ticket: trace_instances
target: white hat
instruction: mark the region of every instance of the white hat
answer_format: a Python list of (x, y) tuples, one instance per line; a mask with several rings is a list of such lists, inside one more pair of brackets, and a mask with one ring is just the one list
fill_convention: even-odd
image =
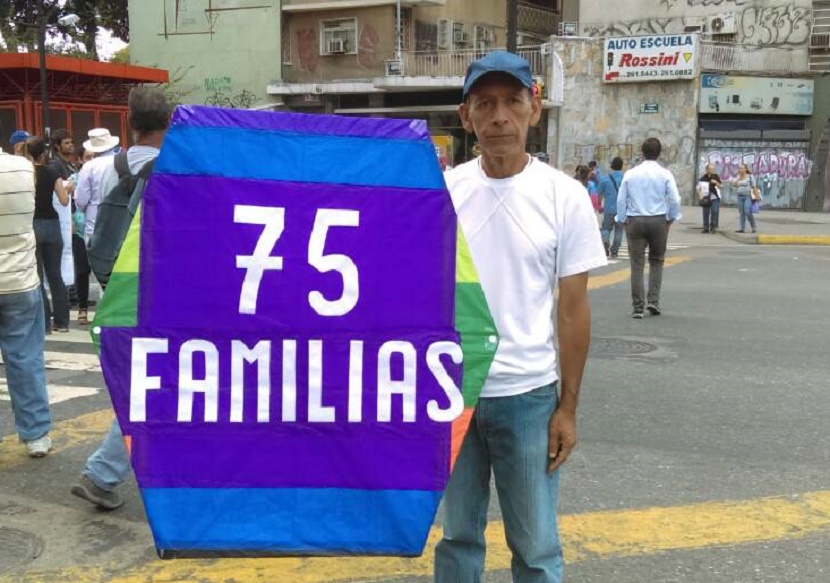
[(105, 128), (95, 128), (88, 131), (89, 140), (85, 141), (83, 144), (84, 149), (96, 154), (105, 152), (114, 148), (120, 144), (119, 137), (111, 135), (109, 130)]

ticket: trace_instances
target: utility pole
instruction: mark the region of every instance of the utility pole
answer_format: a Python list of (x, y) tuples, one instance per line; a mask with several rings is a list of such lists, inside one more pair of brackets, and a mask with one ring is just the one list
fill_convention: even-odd
[(50, 152), (50, 139), (51, 127), (49, 103), (48, 77), (46, 59), (46, 44), (47, 16), (44, 4), (45, 0), (41, 0), (38, 4), (38, 44), (39, 60), (41, 95), (41, 105), (42, 113), (41, 118), (43, 134), (43, 138), (46, 146), (46, 151)]
[(518, 0), (507, 0), (507, 50), (512, 53), (516, 53), (517, 49), (518, 23)]

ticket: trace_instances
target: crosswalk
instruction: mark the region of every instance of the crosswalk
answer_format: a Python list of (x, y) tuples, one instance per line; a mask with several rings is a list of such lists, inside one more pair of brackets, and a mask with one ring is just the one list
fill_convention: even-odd
[[(47, 387), (50, 404), (62, 403), (74, 399), (92, 396), (102, 392), (103, 385), (100, 376), (101, 369), (97, 354), (93, 354), (87, 330), (73, 328), (68, 334), (53, 334), (47, 337), (44, 353), (44, 361), (47, 379)], [(10, 401), (5, 366), (0, 356), (0, 401)]]

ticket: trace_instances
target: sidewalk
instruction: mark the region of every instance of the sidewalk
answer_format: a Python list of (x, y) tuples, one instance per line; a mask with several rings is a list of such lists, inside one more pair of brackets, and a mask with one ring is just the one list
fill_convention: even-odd
[[(757, 224), (757, 233), (734, 233), (739, 227), (739, 214), (736, 207), (721, 207), (718, 233), (727, 238), (745, 244), (790, 245), (830, 245), (830, 213), (822, 213), (781, 210), (771, 210), (763, 209), (755, 216)], [(684, 206), (682, 224), (688, 227), (696, 225), (702, 229), (702, 209), (697, 206)]]

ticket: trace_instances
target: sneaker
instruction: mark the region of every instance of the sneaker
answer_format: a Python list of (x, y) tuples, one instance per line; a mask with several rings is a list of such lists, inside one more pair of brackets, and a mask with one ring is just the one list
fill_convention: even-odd
[(644, 314), (642, 311), (638, 311), (636, 309), (632, 314), (632, 318), (637, 319), (642, 319), (644, 318)]
[(707, 234), (711, 231), (709, 229), (705, 228), (702, 231), (703, 234)]
[(745, 233), (745, 230), (741, 229), (737, 230), (736, 229), (735, 233)]
[(79, 480), (71, 488), (71, 493), (76, 496), (84, 499), (102, 509), (109, 510), (117, 509), (123, 505), (124, 501), (120, 495), (114, 491), (107, 491), (95, 485), (89, 477), (82, 475)]
[(651, 315), (656, 316), (657, 316), (661, 315), (661, 311), (659, 307), (657, 305), (653, 304), (648, 304), (647, 309)]
[(26, 442), (29, 457), (38, 458), (46, 456), (52, 448), (52, 441), (48, 434), (32, 441)]

